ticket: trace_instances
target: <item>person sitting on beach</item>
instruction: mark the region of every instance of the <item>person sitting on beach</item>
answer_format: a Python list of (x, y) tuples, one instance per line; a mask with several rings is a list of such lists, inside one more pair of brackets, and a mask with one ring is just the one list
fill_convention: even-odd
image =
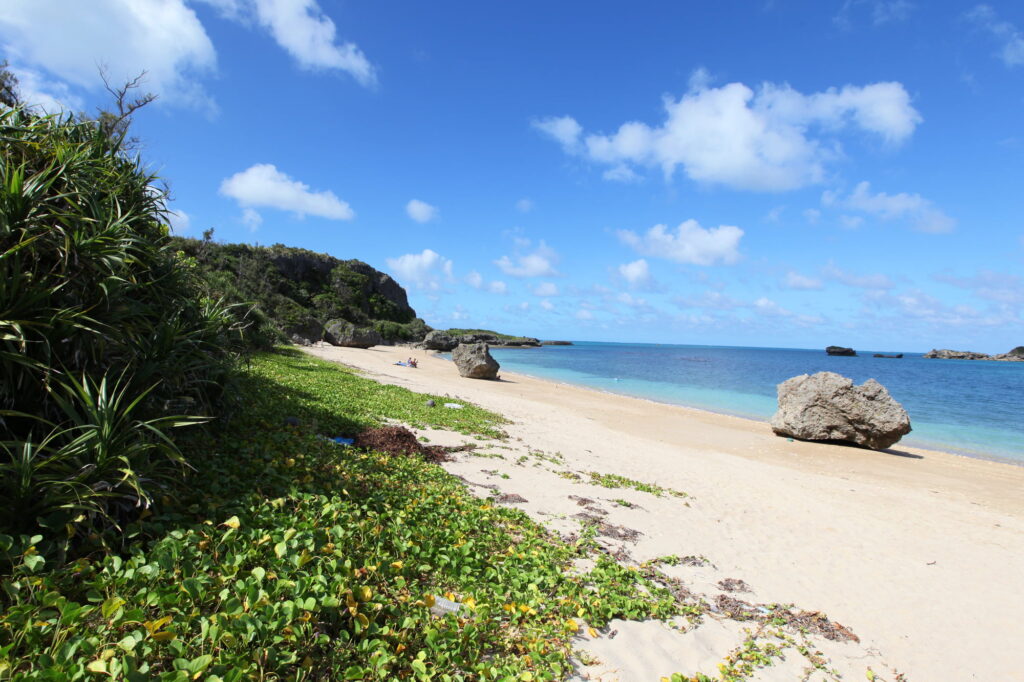
[(418, 360), (415, 358), (409, 358), (408, 360), (408, 364), (410, 367), (417, 368), (418, 366)]

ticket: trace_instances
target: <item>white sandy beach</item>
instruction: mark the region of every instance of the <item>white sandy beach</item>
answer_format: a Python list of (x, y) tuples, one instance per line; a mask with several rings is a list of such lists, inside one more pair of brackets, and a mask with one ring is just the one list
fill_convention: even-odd
[[(525, 497), (518, 506), (558, 531), (580, 527), (571, 517), (582, 509), (572, 496), (589, 498), (606, 522), (642, 532), (637, 542), (618, 542), (638, 562), (666, 555), (705, 556), (711, 565), (665, 567), (665, 571), (708, 599), (722, 593), (716, 582), (728, 577), (746, 581), (752, 592), (731, 595), (756, 604), (787, 603), (826, 614), (860, 636), (860, 644), (815, 641), (844, 679), (863, 680), (868, 666), (884, 680), (945, 681), (1024, 681), (1024, 467), (898, 446), (886, 453), (774, 437), (768, 424), (588, 390), (503, 372), (501, 382), (462, 379), (450, 361), (418, 351), (418, 370), (392, 364), (411, 355), (409, 348), (356, 349), (317, 346), (308, 352), (349, 365), (380, 381), (479, 404), (511, 419), (502, 459), (463, 454), (445, 467), (472, 483)], [(742, 642), (742, 625), (723, 618), (682, 634), (656, 623), (621, 625), (616, 637), (580, 638), (581, 647), (593, 653), (595, 664), (580, 669), (580, 679), (625, 680), (657, 679), (673, 672), (716, 674), (715, 664)], [(688, 501), (624, 489), (607, 489), (558, 476), (554, 470), (617, 474), (689, 493)], [(806, 659), (791, 656), (752, 678), (758, 680), (834, 679), (803, 675)], [(459, 434), (425, 433), (441, 444), (461, 442)], [(629, 508), (611, 502), (616, 498), (637, 505)], [(530, 456), (537, 451), (560, 461)]]

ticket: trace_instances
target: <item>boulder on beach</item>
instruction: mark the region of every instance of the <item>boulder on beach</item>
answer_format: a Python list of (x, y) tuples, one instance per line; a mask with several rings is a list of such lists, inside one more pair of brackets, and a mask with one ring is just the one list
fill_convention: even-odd
[(826, 353), (831, 356), (856, 356), (857, 354), (855, 350), (851, 348), (836, 346), (832, 345), (825, 348)]
[(473, 343), (471, 344), (459, 344), (454, 350), (452, 356), (461, 376), (476, 379), (496, 379), (500, 364), (490, 355), (488, 345), (484, 343)]
[(962, 351), (946, 349), (934, 349), (923, 355), (924, 358), (933, 359), (948, 359), (971, 360), (986, 360), (991, 358), (988, 354), (969, 351)]
[(335, 346), (362, 348), (368, 348), (372, 346), (381, 344), (383, 340), (380, 334), (374, 329), (356, 327), (353, 323), (339, 319), (330, 321), (325, 327), (324, 337), (327, 342)]
[(421, 344), (424, 349), (429, 350), (443, 351), (445, 352), (453, 350), (458, 344), (458, 341), (444, 331), (438, 330), (432, 330), (426, 334)]
[(889, 448), (912, 430), (908, 414), (880, 383), (871, 379), (856, 387), (851, 379), (832, 372), (820, 372), (813, 375), (802, 375), (791, 378), (778, 385), (778, 409), (771, 421), (772, 430), (778, 435), (813, 441), (846, 441), (874, 449)]

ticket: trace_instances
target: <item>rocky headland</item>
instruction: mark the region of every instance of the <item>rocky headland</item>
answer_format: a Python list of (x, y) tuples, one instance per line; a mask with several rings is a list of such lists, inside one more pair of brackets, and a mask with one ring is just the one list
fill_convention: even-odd
[(970, 351), (962, 351), (946, 349), (934, 349), (923, 355), (923, 357), (931, 359), (977, 360), (1009, 361), (1010, 362), (1024, 362), (1024, 346), (1018, 346), (1006, 353), (994, 355)]

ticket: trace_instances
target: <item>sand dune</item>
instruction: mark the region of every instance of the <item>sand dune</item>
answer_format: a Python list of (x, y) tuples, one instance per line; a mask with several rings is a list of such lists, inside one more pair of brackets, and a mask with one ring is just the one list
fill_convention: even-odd
[[(791, 603), (810, 611), (821, 611), (859, 636), (861, 642), (834, 642), (816, 636), (809, 642), (844, 679), (863, 680), (868, 667), (890, 682), (900, 673), (908, 680), (1024, 680), (1020, 645), (1024, 629), (1024, 468), (900, 446), (886, 453), (775, 438), (767, 424), (587, 390), (503, 372), (500, 383), (461, 379), (449, 361), (421, 353), (418, 370), (392, 364), (410, 354), (406, 348), (351, 349), (316, 346), (310, 352), (360, 369), (381, 381), (474, 402), (511, 418), (508, 441), (493, 451), (504, 459), (464, 454), (446, 467), (470, 482), (526, 498), (516, 505), (561, 533), (580, 528), (574, 515), (590, 509), (606, 523), (641, 533), (633, 540), (606, 539), (610, 548), (640, 562), (667, 555), (703, 557), (707, 564), (664, 566), (664, 571), (710, 601), (723, 594), (755, 604)], [(660, 623), (617, 623), (595, 639), (581, 633), (580, 648), (591, 653), (579, 670), (579, 679), (624, 680), (656, 679), (671, 672), (716, 674), (715, 665), (743, 642), (750, 625), (715, 616), (697, 628), (672, 629)], [(658, 497), (637, 490), (600, 488), (587, 482), (590, 471), (616, 474), (685, 492), (692, 498)], [(755, 680), (836, 679), (809, 668), (807, 658), (791, 653), (756, 675)], [(725, 592), (718, 583), (727, 577), (743, 580), (750, 592)], [(434, 441), (446, 444), (460, 441), (457, 433), (425, 432)]]

